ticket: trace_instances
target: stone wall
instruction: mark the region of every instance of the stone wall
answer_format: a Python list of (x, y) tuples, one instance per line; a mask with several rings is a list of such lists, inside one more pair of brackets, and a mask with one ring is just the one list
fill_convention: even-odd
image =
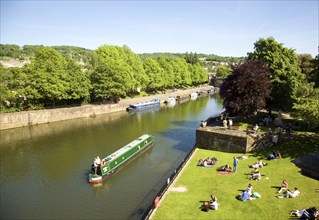
[(234, 153), (246, 153), (252, 151), (256, 147), (255, 145), (254, 138), (242, 131), (225, 129), (221, 127), (201, 127), (196, 129), (196, 147), (206, 149), (216, 150), (218, 151)]
[(0, 130), (15, 128), (47, 123), (60, 121), (79, 118), (86, 117), (93, 117), (97, 115), (114, 112), (121, 110), (125, 110), (126, 106), (122, 106), (118, 104), (110, 104), (106, 105), (87, 105), (78, 107), (64, 108), (53, 109), (30, 111), (26, 111), (22, 112), (1, 114), (0, 117)]

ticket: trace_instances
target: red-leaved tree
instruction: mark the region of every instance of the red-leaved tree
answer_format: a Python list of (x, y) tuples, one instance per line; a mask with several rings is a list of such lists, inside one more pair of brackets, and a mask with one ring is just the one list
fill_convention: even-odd
[(266, 105), (266, 101), (270, 99), (271, 89), (270, 75), (270, 71), (266, 64), (259, 60), (254, 60), (252, 61), (248, 60), (243, 63), (233, 67), (233, 73), (227, 77), (221, 86), (219, 94), (224, 99), (223, 104), (224, 107), (229, 116), (234, 116), (238, 115), (247, 116), (254, 114), (258, 110), (263, 109)]

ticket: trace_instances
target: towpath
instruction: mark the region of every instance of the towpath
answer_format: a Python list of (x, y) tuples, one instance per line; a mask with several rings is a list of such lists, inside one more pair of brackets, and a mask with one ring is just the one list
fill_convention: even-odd
[(202, 85), (201, 87), (191, 88), (193, 89), (181, 90), (176, 90), (176, 91), (164, 94), (159, 94), (142, 97), (140, 97), (129, 99), (121, 99), (118, 104), (119, 104), (119, 107), (122, 108), (126, 107), (130, 104), (140, 103), (150, 101), (156, 98), (160, 99), (162, 103), (163, 102), (170, 96), (176, 97), (177, 96), (186, 96), (192, 93), (193, 92), (198, 92), (202, 90), (209, 90), (213, 88), (213, 86), (209, 85)]

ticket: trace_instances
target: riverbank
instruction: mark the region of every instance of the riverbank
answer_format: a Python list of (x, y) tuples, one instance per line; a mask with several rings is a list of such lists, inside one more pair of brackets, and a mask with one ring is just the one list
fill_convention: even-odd
[(125, 111), (127, 107), (131, 104), (149, 101), (155, 98), (160, 99), (162, 103), (170, 96), (186, 96), (194, 92), (204, 90), (208, 90), (213, 87), (208, 85), (203, 85), (203, 86), (185, 90), (177, 90), (173, 92), (164, 94), (158, 94), (144, 97), (140, 97), (129, 99), (121, 99), (118, 103), (114, 104), (88, 105), (75, 107), (51, 109), (28, 111), (12, 113), (5, 113), (0, 115), (0, 130), (22, 127), (61, 121), (79, 118), (88, 117), (94, 117), (97, 115), (105, 114), (120, 111)]

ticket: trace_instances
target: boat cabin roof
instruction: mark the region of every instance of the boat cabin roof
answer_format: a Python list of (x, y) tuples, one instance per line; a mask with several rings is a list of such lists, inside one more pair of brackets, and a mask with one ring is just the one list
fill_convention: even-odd
[(149, 134), (145, 134), (140, 137), (129, 143), (123, 147), (116, 151), (110, 155), (104, 158), (105, 162), (107, 163), (122, 155), (133, 147), (137, 145), (146, 140), (147, 140), (148, 136), (149, 138), (150, 136)]

